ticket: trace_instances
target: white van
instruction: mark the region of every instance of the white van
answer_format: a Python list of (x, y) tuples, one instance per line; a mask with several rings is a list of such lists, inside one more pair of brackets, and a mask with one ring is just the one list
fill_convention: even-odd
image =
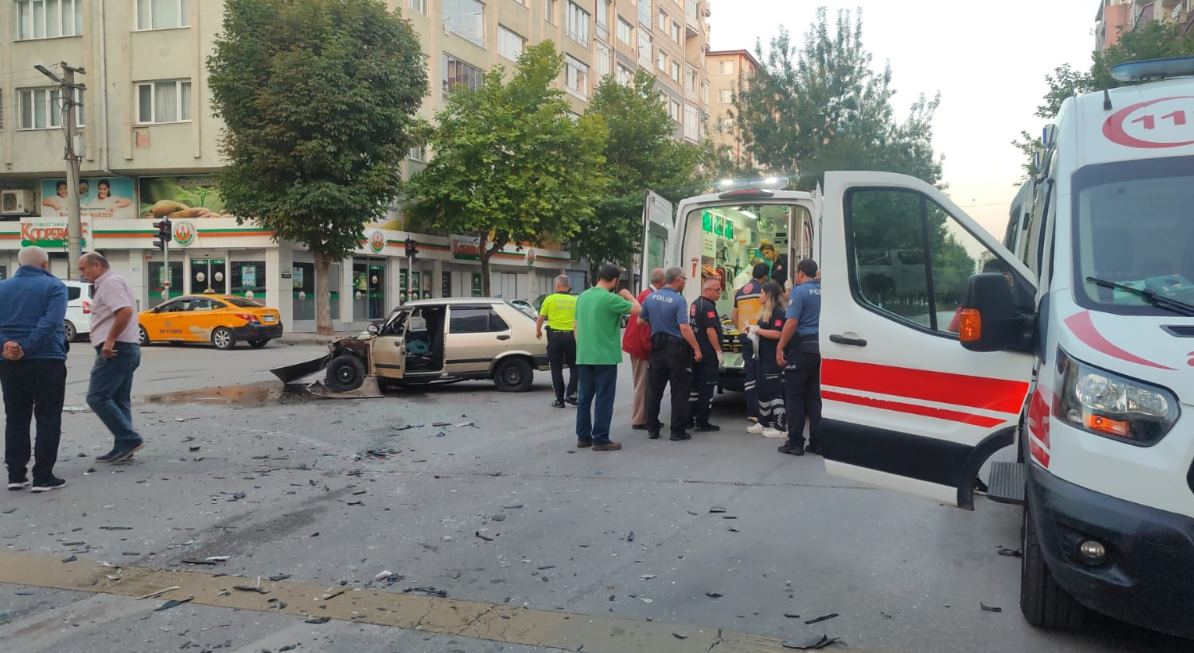
[(91, 301), (93, 288), (91, 284), (72, 280), (63, 280), (68, 292), (68, 303), (66, 317), (64, 323), (64, 329), (68, 342), (72, 342), (80, 336), (85, 336), (90, 333), (91, 313)]

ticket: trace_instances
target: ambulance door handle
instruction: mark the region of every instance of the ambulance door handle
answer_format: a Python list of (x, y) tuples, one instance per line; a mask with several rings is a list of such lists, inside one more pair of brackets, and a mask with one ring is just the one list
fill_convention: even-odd
[(829, 337), (830, 341), (837, 344), (861, 347), (866, 347), (868, 343), (865, 339), (836, 334), (831, 334)]

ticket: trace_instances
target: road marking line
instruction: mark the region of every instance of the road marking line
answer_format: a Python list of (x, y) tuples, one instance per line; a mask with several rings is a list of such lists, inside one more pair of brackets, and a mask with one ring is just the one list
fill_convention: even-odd
[(114, 568), (83, 559), (64, 564), (57, 556), (0, 550), (0, 583), (123, 596), (135, 599), (167, 589), (156, 598), (165, 601), (193, 596), (191, 603), (208, 606), (362, 623), (507, 643), (595, 653), (685, 653), (693, 650), (720, 653), (779, 653), (787, 650), (778, 639), (706, 628), (689, 628), (672, 624), (548, 611), (497, 604), (347, 587), (330, 587), (305, 583), (259, 581), (262, 592), (234, 589), (258, 586), (258, 581), (238, 576), (221, 576), (191, 571), (161, 570), (135, 566), (121, 567), (121, 579), (109, 580)]

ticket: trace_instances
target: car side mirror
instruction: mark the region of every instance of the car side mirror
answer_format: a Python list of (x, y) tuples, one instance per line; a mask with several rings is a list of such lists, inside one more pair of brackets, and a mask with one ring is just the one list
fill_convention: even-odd
[(1017, 307), (1012, 286), (1002, 273), (983, 273), (970, 276), (966, 295), (959, 310), (958, 334), (962, 345), (968, 350), (981, 352), (1000, 351), (1012, 351), (1031, 352), (1033, 348), (1033, 317)]
[(373, 335), (378, 335), (380, 332), (380, 327), (376, 324), (370, 324), (367, 328), (368, 332)]

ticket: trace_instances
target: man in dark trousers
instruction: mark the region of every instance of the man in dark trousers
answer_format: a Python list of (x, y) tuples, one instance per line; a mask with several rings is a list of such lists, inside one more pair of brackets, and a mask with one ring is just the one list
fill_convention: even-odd
[(22, 490), (30, 485), (26, 470), (31, 456), (30, 435), (31, 418), (37, 417), (36, 443), (33, 449), (32, 492), (45, 492), (62, 487), (67, 483), (53, 474), (59, 447), (66, 377), (66, 346), (64, 323), (68, 299), (67, 289), (62, 282), (49, 273), (49, 256), (41, 247), (30, 246), (19, 251), (18, 258), (20, 267), (13, 277), (0, 283), (0, 344), (3, 358), (0, 362), (0, 381), (5, 409), (5, 462), (8, 474), (8, 490)]
[(674, 266), (665, 272), (665, 286), (648, 296), (640, 317), (651, 326), (652, 342), (649, 375), (649, 391), (647, 407), (647, 426), (650, 439), (659, 439), (662, 426), (659, 416), (664, 388), (671, 384), (671, 440), (676, 441), (692, 439), (687, 432), (689, 392), (692, 374), (691, 368), (694, 361), (698, 362), (703, 358), (689, 322), (687, 303), (682, 294), (686, 281), (683, 270)]
[(690, 391), (690, 413), (697, 432), (711, 432), (720, 430), (719, 426), (711, 424), (709, 420), (713, 398), (717, 387), (720, 368), (724, 357), (721, 346), (722, 326), (715, 301), (720, 294), (720, 281), (714, 277), (703, 281), (701, 296), (692, 304), (690, 312), (690, 322), (701, 353), (700, 361), (693, 365), (693, 386)]
[(785, 323), (776, 352), (776, 361), (784, 371), (785, 399), (788, 421), (788, 441), (777, 450), (784, 454), (804, 456), (804, 427), (807, 418), (809, 426), (809, 451), (815, 454), (821, 453), (818, 439), (822, 405), (820, 386), (819, 320), (821, 305), (821, 284), (817, 277), (818, 267), (815, 261), (806, 258), (797, 265), (796, 285), (791, 292)]
[(753, 343), (747, 335), (748, 326), (756, 325), (762, 314), (762, 286), (768, 279), (771, 270), (767, 264), (759, 263), (754, 266), (751, 280), (736, 291), (731, 316), (731, 320), (740, 334), (739, 338), (744, 366), (744, 393), (747, 406), (747, 417), (751, 424), (747, 429), (750, 434), (761, 434), (764, 430), (764, 426), (758, 422), (759, 410), (756, 388), (759, 363), (756, 356)]
[[(536, 323), (536, 334), (538, 339), (543, 339), (543, 328), (546, 322), (547, 332), (547, 346), (552, 382), (556, 397), (552, 407), (563, 408), (568, 403), (575, 405), (577, 401), (576, 343), (574, 334), (577, 297), (570, 294), (571, 286), (570, 279), (565, 275), (560, 275), (555, 280), (554, 293), (543, 300)], [(569, 379), (566, 387), (563, 378), (563, 369), (566, 365), (569, 370)]]

